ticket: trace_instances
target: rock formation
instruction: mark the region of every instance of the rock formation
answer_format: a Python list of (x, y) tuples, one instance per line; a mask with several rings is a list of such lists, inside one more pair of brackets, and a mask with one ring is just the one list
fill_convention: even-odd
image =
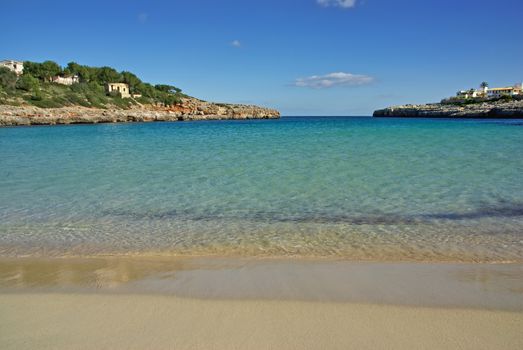
[(0, 105), (0, 126), (69, 124), (90, 123), (142, 122), (163, 121), (221, 120), (246, 119), (276, 119), (280, 117), (280, 113), (276, 110), (251, 105), (210, 103), (193, 98), (185, 98), (180, 105), (169, 107), (164, 107), (148, 105), (136, 105), (129, 109), (105, 109), (89, 108), (78, 106), (45, 109), (32, 106), (20, 106)]
[(456, 105), (452, 104), (443, 104), (437, 103), (433, 104), (413, 105), (405, 105), (390, 107), (375, 111), (373, 117), (390, 117), (423, 118), (523, 118), (523, 100), (515, 100), (513, 101), (493, 101), (480, 103)]

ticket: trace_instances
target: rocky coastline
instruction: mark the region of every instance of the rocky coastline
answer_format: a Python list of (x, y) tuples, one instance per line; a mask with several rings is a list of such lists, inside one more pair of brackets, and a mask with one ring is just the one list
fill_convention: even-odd
[(192, 98), (184, 98), (181, 104), (171, 107), (167, 107), (148, 105), (136, 105), (129, 109), (108, 108), (106, 109), (90, 108), (79, 106), (72, 106), (57, 108), (40, 108), (26, 105), (20, 106), (0, 105), (0, 126), (18, 126), (41, 125), (74, 124), (112, 123), (127, 122), (181, 121), (218, 120), (274, 119), (280, 118), (280, 113), (276, 110), (252, 105), (234, 104), (223, 104), (207, 102)]
[(404, 105), (389, 107), (384, 109), (376, 110), (373, 115), (375, 117), (389, 117), (412, 118), (519, 118), (523, 118), (523, 100), (516, 100), (512, 101), (500, 101), (458, 105), (454, 104), (445, 104), (439, 103), (415, 105)]

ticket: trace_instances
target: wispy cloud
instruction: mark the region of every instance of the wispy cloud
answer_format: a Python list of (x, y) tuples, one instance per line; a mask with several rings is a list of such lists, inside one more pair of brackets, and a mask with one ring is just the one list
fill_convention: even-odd
[(238, 48), (242, 46), (241, 42), (238, 40), (232, 40), (234, 41), (230, 42), (230, 45), (234, 47)]
[(342, 72), (335, 72), (330, 74), (322, 75), (314, 75), (309, 77), (301, 78), (296, 79), (293, 85), (299, 87), (306, 87), (318, 89), (335, 87), (336, 86), (357, 86), (366, 85), (372, 83), (375, 79), (372, 77), (365, 75), (354, 74)]
[(350, 8), (354, 7), (356, 4), (357, 0), (316, 0), (317, 3), (322, 6), (327, 7), (334, 6), (332, 7)]
[(143, 24), (147, 22), (149, 17), (148, 13), (142, 12), (143, 13), (139, 13), (137, 19), (138, 17), (138, 21)]

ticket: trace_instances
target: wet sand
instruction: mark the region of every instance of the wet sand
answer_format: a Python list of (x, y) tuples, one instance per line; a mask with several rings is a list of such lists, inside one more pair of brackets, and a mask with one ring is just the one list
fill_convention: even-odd
[(523, 343), (523, 265), (375, 263), (361, 263), (338, 261), (221, 259), (100, 258), (92, 259), (0, 259), (0, 348), (5, 349), (107, 349), (111, 348), (244, 349), (506, 349), (522, 349)]

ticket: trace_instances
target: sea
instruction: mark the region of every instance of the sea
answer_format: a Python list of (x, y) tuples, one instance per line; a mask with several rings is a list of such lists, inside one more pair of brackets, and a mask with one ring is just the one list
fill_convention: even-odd
[(339, 259), (359, 261), (523, 262), (523, 122), (515, 120), (385, 119), (365, 117), (285, 117), (278, 120), (171, 122), (19, 127), (0, 128), (0, 256), (93, 256), (118, 255), (291, 257)]

